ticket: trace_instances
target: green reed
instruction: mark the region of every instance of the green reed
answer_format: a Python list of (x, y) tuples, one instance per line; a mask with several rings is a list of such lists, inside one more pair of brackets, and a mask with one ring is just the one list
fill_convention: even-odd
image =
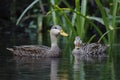
[[(104, 7), (104, 6), (100, 0), (95, 0), (96, 5), (97, 3), (98, 10), (101, 14), (101, 17), (93, 16), (86, 16), (89, 15), (86, 11), (89, 6), (87, 5), (88, 1), (89, 0), (75, 0), (75, 5), (74, 9), (66, 0), (50, 0), (50, 8), (46, 15), (47, 15), (49, 21), (48, 24), (52, 23), (55, 24), (61, 25), (63, 29), (67, 31), (69, 35), (68, 39), (67, 37), (67, 42), (73, 42), (75, 36), (80, 36), (83, 41), (87, 38), (86, 33), (87, 35), (87, 31), (89, 31), (89, 28), (92, 27), (96, 30), (100, 37), (101, 38), (97, 41), (100, 42), (101, 40), (105, 43), (108, 44), (112, 44), (116, 38), (116, 33), (117, 23), (120, 22), (115, 19), (119, 16), (116, 16), (116, 15), (118, 11), (118, 5), (119, 1), (117, 0), (113, 0), (113, 2), (108, 1), (109, 4), (111, 4), (113, 5), (109, 7), (111, 8), (107, 8), (110, 10), (110, 13), (107, 13)], [(38, 2), (38, 0), (35, 0), (24, 10), (19, 19), (18, 19), (16, 24), (18, 24), (24, 15), (32, 6)], [(96, 21), (104, 25), (106, 31), (104, 34), (99, 27), (99, 25), (97, 25), (92, 21)], [(94, 34), (86, 41), (90, 42), (95, 38), (95, 34)], [(67, 7), (63, 8), (59, 7), (60, 4), (61, 6), (61, 3), (65, 5)], [(107, 37), (104, 36), (107, 35)], [(95, 14), (94, 12), (93, 15)], [(80, 3), (81, 1), (81, 5)], [(50, 20), (51, 19), (53, 20)]]
[[(101, 37), (98, 42), (100, 42), (101, 38), (106, 44), (112, 44), (114, 42), (116, 34), (116, 29), (115, 31), (116, 25), (116, 16), (118, 4), (118, 1), (117, 0), (113, 0), (113, 3), (112, 10), (110, 9), (111, 10), (113, 14), (112, 15), (112, 20), (110, 20), (110, 19), (104, 8), (104, 7), (100, 1), (101, 0), (95, 0), (96, 3), (98, 7), (100, 12), (101, 12), (101, 17), (87, 16), (86, 17), (87, 0), (83, 0), (81, 1), (81, 5), (79, 4), (80, 2), (80, 0), (75, 0), (75, 9), (67, 8), (60, 8), (57, 4), (56, 6), (58, 7), (55, 7), (55, 5), (53, 5), (55, 10), (56, 10), (57, 14), (61, 14), (64, 19), (65, 17), (65, 20), (66, 24), (65, 24), (68, 29), (69, 26), (70, 30), (73, 30), (70, 33), (70, 38), (72, 38), (71, 35), (74, 36), (78, 36), (78, 35), (80, 36), (82, 40), (84, 40), (87, 30), (85, 23), (85, 22), (88, 23), (93, 26)], [(106, 30), (106, 31), (104, 34), (99, 28), (99, 26), (94, 24), (91, 20), (94, 20), (102, 24), (102, 26), (103, 24)], [(68, 11), (73, 13), (72, 18), (69, 18), (65, 12), (66, 11)], [(94, 36), (95, 35), (91, 36), (90, 40), (88, 41), (92, 41), (93, 38)], [(76, 29), (75, 31), (74, 27), (75, 25)], [(107, 37), (104, 36), (107, 35)]]
[[(84, 18), (78, 14), (76, 14), (76, 21), (75, 26), (76, 24), (77, 33), (81, 38), (82, 40), (84, 36), (85, 38), (85, 18)], [(80, 12), (84, 17), (86, 14), (87, 0), (82, 0), (81, 3), (81, 7), (79, 3), (80, 3), (80, 0), (75, 0), (75, 8), (77, 12)]]
[[(112, 4), (113, 4), (113, 7), (112, 7), (113, 9), (111, 10), (112, 11), (112, 22), (110, 21), (109, 16), (107, 16), (107, 13), (105, 12), (105, 9), (103, 7), (102, 3), (100, 2), (100, 0), (95, 0), (99, 8), (102, 15), (102, 19), (103, 19), (104, 25), (106, 29), (106, 32), (108, 32), (109, 30), (113, 30), (113, 31), (109, 32), (107, 35), (108, 36), (108, 42), (109, 44), (112, 44), (114, 41), (116, 37), (116, 30), (114, 30), (116, 28), (116, 13), (117, 13), (118, 0), (113, 0), (113, 3)], [(112, 23), (112, 24), (111, 24)]]
[(28, 10), (32, 8), (35, 4), (39, 2), (39, 0), (34, 0), (22, 13), (18, 19), (16, 23), (16, 25), (20, 24), (20, 21), (27, 12)]
[[(93, 24), (95, 23), (93, 23), (89, 20), (88, 21), (88, 17), (86, 15), (87, 1), (88, 0), (82, 0), (81, 5), (79, 4), (80, 2), (80, 0), (75, 0), (75, 9), (69, 8), (61, 8), (56, 4), (51, 3), (53, 8), (57, 15), (58, 16), (64, 20), (65, 21), (60, 23), (64, 23), (63, 27), (64, 25), (69, 32), (69, 39), (67, 40), (71, 41), (71, 37), (72, 39), (76, 36), (80, 36), (82, 40), (85, 38), (85, 33), (87, 32), (87, 28), (85, 28), (85, 20), (87, 20), (87, 22), (92, 23), (93, 27), (94, 25), (95, 29), (97, 29), (98, 33), (102, 35), (102, 32), (96, 27), (97, 26)], [(65, 10), (66, 11), (70, 13), (71, 11), (73, 15), (71, 16), (73, 17), (68, 18), (70, 17), (66, 14)], [(53, 13), (53, 10), (49, 11), (51, 12), (47, 12), (49, 13)], [(56, 21), (56, 18), (53, 18), (53, 21)], [(75, 29), (76, 26), (76, 31)]]
[[(53, 7), (51, 7), (52, 16), (53, 24), (58, 24), (58, 21), (55, 10), (54, 11)], [(50, 0), (51, 5), (55, 5), (56, 3), (56, 1), (54, 0)]]
[[(56, 0), (51, 0), (50, 3), (51, 1), (52, 10), (49, 12), (47, 13), (52, 13), (53, 19), (52, 17), (53, 21), (54, 24), (54, 21), (59, 21), (62, 25), (63, 27), (64, 25), (64, 29), (67, 28), (65, 29), (69, 31), (69, 41), (71, 41), (71, 37), (73, 40), (74, 37), (79, 35), (82, 39), (84, 38), (85, 34), (85, 27), (84, 29), (85, 22), (85, 18), (83, 17), (81, 17), (86, 15), (86, 8), (87, 0), (82, 0), (81, 6), (80, 6), (79, 2), (80, 4), (80, 0), (75, 0), (75, 9), (69, 8), (70, 7), (66, 8), (60, 8), (57, 3), (57, 0), (56, 1), (56, 4), (52, 4), (54, 3), (52, 2)], [(73, 15), (71, 16), (73, 17), (68, 16), (66, 12), (70, 13), (71, 11)], [(58, 17), (59, 16), (60, 17), (55, 18), (57, 17), (53, 17), (55, 16), (56, 13)], [(65, 21), (64, 22), (60, 21), (61, 19)], [(75, 27), (76, 25), (76, 31), (75, 29), (74, 25)], [(81, 7), (81, 9), (79, 8)], [(54, 12), (54, 16), (53, 14)], [(81, 14), (82, 16), (80, 16)], [(62, 24), (63, 23), (65, 24)]]

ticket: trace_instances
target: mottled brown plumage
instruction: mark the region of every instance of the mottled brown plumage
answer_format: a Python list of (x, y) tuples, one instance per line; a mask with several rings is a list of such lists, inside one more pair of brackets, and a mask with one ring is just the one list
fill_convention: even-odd
[(60, 49), (57, 44), (57, 35), (60, 34), (64, 36), (69, 36), (67, 34), (63, 32), (63, 31), (59, 25), (55, 25), (51, 28), (50, 32), (51, 42), (51, 47), (44, 46), (40, 45), (42, 46), (36, 45), (29, 45), (19, 46), (15, 46), (12, 48), (6, 48), (14, 54), (15, 55), (20, 56), (24, 56), (39, 57), (59, 57), (60, 55), (60, 51), (61, 53)]
[(73, 56), (74, 54), (75, 59), (79, 60), (78, 59), (80, 60), (80, 58), (83, 59), (88, 58), (86, 59), (90, 59), (98, 57), (106, 57), (105, 51), (106, 51), (107, 46), (103, 45), (105, 44), (95, 43), (89, 43), (91, 44), (85, 43), (83, 44), (80, 38), (80, 37), (77, 36), (75, 39), (74, 43), (75, 47), (72, 52)]

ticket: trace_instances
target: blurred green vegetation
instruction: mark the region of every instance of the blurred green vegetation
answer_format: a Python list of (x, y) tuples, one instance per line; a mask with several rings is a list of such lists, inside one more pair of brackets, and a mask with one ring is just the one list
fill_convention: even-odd
[[(106, 44), (110, 44), (115, 43), (115, 41), (118, 35), (117, 30), (119, 33), (120, 15), (119, 17), (120, 13), (119, 14), (120, 9), (119, 0), (76, 0), (33, 0), (25, 1), (23, 0), (19, 1), (15, 0), (11, 0), (11, 2), (6, 4), (9, 4), (10, 8), (9, 9), (10, 15), (9, 15), (11, 23), (13, 23), (14, 27), (12, 26), (11, 28), (14, 29), (15, 32), (16, 26), (18, 31), (20, 27), (24, 28), (24, 32), (27, 32), (31, 39), (34, 40), (34, 38), (39, 38), (37, 37), (41, 34), (39, 33), (48, 33), (49, 27), (51, 25), (57, 24), (62, 26), (63, 30), (67, 32), (69, 35), (68, 39), (67, 37), (66, 39), (68, 43), (71, 42), (73, 42), (75, 36), (80, 36), (84, 43), (85, 42), (103, 42)], [(3, 30), (3, 27), (1, 27), (1, 30)], [(38, 42), (42, 40), (38, 39)], [(8, 29), (9, 29), (10, 27), (5, 28)]]

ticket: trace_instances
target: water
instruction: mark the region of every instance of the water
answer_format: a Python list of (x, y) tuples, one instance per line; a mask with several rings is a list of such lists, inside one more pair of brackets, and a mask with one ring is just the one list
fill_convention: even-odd
[(0, 63), (0, 79), (3, 80), (56, 80), (65, 79), (65, 80), (69, 79), (70, 76), (69, 73), (68, 69), (67, 69), (69, 65), (68, 62), (68, 60), (66, 59), (55, 58), (53, 59), (49, 58), (49, 59), (40, 58), (38, 59), (34, 59), (25, 57), (19, 58), (21, 57), (17, 57), (13, 58), (5, 59), (5, 60), (1, 58)]
[(8, 58), (4, 57), (0, 57), (0, 80), (119, 80), (119, 76), (120, 72), (117, 70), (119, 70), (117, 66), (119, 66), (119, 64), (116, 64), (111, 61), (110, 62), (106, 61), (92, 62), (79, 62), (79, 64), (75, 64), (74, 61), (70, 62), (72, 61), (68, 58), (37, 58), (39, 59), (24, 57), (10, 57)]

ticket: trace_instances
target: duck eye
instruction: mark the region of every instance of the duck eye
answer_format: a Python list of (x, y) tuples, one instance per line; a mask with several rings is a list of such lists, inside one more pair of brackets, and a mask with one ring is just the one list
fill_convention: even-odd
[(57, 27), (54, 27), (54, 29), (57, 29)]

